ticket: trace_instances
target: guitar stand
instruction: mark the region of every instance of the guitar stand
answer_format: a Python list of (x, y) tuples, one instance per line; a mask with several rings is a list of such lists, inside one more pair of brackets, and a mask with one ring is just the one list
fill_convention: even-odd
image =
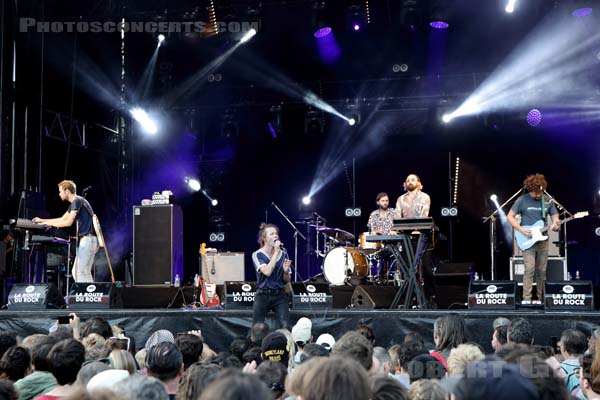
[(185, 294), (183, 288), (183, 286), (179, 286), (177, 291), (173, 298), (167, 306), (167, 308), (172, 308), (178, 297), (181, 296), (182, 300), (183, 300), (182, 305), (182, 307), (185, 307), (189, 305), (186, 303)]

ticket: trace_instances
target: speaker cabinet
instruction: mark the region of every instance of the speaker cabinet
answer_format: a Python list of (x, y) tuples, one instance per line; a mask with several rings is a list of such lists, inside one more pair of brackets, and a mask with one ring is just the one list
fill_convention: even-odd
[(7, 306), (9, 311), (51, 309), (64, 308), (65, 302), (62, 295), (54, 284), (16, 284), (11, 290), (8, 298), (8, 302)]
[(183, 235), (182, 212), (180, 207), (176, 205), (153, 205), (149, 206), (133, 206), (133, 286), (146, 286), (171, 285), (176, 275), (183, 279)]
[(444, 309), (465, 308), (468, 300), (468, 291), (470, 280), (470, 273), (475, 270), (473, 263), (452, 263), (450, 264), (439, 264), (436, 269), (435, 278), (436, 301), (438, 308)]
[(244, 270), (244, 253), (225, 252), (223, 253), (208, 253), (207, 257), (208, 281), (219, 284), (223, 284), (227, 281), (245, 281)]
[(68, 298), (68, 309), (96, 309), (123, 308), (122, 287), (109, 282), (97, 282), (93, 283), (74, 283), (70, 291)]
[(352, 296), (352, 306), (355, 308), (367, 309), (384, 308), (389, 308), (399, 288), (392, 286), (359, 285), (355, 289)]
[[(563, 281), (567, 279), (567, 265), (565, 257), (557, 257), (549, 256), (546, 272), (546, 281)], [(518, 286), (522, 286), (524, 268), (523, 257), (510, 257), (510, 279), (517, 281)]]

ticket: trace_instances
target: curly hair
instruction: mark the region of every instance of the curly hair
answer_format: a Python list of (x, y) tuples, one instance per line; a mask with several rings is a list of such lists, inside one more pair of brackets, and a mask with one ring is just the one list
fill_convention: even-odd
[(547, 182), (545, 176), (541, 174), (535, 174), (533, 175), (529, 175), (523, 182), (524, 186), (528, 192), (541, 191), (545, 191), (547, 188)]

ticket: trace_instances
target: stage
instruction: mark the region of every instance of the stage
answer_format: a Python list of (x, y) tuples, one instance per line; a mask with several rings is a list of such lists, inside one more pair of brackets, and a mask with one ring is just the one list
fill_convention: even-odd
[[(550, 312), (525, 309), (491, 311), (451, 310), (392, 310), (340, 309), (308, 310), (291, 310), (291, 324), (304, 315), (313, 321), (313, 335), (315, 339), (322, 333), (329, 333), (338, 338), (345, 332), (352, 329), (359, 323), (365, 323), (373, 326), (376, 336), (376, 345), (387, 347), (393, 344), (401, 342), (405, 334), (412, 331), (420, 333), (424, 338), (428, 348), (433, 348), (432, 332), (434, 320), (450, 312), (456, 312), (464, 316), (469, 339), (482, 345), (486, 352), (491, 352), (492, 323), (495, 318), (503, 316), (511, 319), (521, 317), (528, 319), (534, 327), (535, 344), (550, 345), (552, 336), (560, 337), (562, 331), (569, 328), (576, 328), (589, 335), (593, 327), (600, 325), (600, 312)], [(109, 323), (123, 326), (127, 334), (135, 339), (137, 349), (142, 348), (149, 335), (159, 329), (168, 329), (174, 334), (200, 328), (206, 342), (217, 351), (225, 351), (236, 336), (247, 335), (252, 322), (252, 310), (203, 309), (199, 310), (169, 309), (106, 309), (104, 310), (77, 310), (82, 321), (97, 316), (107, 319)], [(5, 332), (14, 332), (23, 337), (35, 333), (46, 333), (56, 318), (69, 312), (67, 310), (11, 311), (0, 311), (0, 331)]]

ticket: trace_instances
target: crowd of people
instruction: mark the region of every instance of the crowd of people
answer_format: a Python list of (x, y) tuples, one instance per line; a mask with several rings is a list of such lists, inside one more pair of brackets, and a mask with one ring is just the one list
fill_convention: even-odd
[(564, 330), (556, 347), (536, 345), (531, 323), (522, 318), (496, 318), (489, 333), (494, 353), (485, 354), (480, 343), (469, 342), (461, 314), (450, 313), (437, 319), (432, 328), (433, 348), (427, 348), (425, 339), (418, 333), (409, 333), (388, 349), (377, 340), (377, 333), (370, 326), (362, 324), (336, 338), (327, 333), (314, 335), (312, 320), (301, 317), (290, 331), (286, 329), (273, 330), (264, 322), (255, 323), (248, 334), (234, 339), (227, 349), (214, 349), (204, 341), (200, 330), (174, 336), (169, 330), (159, 330), (151, 334), (141, 349), (122, 327), (98, 317), (81, 322), (73, 313), (69, 324), (57, 325), (47, 334), (35, 334), (22, 338), (7, 332), (0, 333), (0, 400), (105, 399), (175, 399), (180, 400), (295, 399), (302, 400), (335, 399), (345, 400), (438, 399), (600, 399), (600, 351), (595, 329), (590, 335), (575, 329)]

